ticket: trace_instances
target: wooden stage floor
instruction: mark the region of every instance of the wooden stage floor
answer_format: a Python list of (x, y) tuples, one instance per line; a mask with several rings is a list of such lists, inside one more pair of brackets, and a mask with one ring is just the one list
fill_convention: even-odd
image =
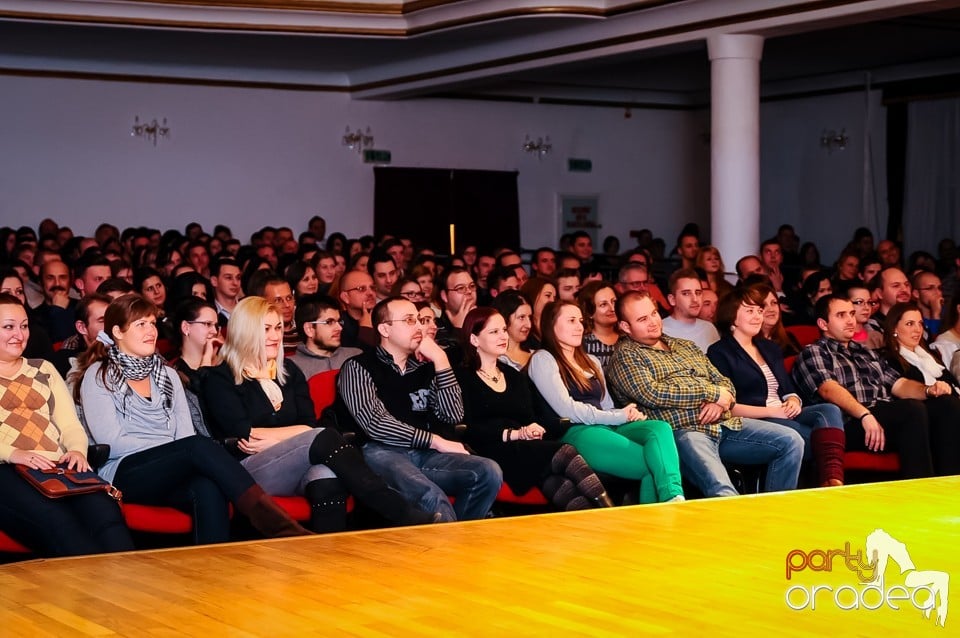
[[(960, 600), (952, 590), (944, 628), (921, 613), (926, 591), (894, 587), (930, 571), (960, 576), (960, 477), (953, 477), (682, 503), (497, 519), (477, 522), (81, 558), (31, 561), (0, 566), (0, 636), (301, 636), (305, 635), (398, 636), (635, 636), (669, 634), (692, 636), (960, 636)], [(868, 535), (879, 527), (904, 545), (915, 565), (889, 563), (884, 572), (888, 603), (875, 591), (867, 592), (841, 556), (834, 557), (831, 571), (825, 571), (823, 557), (830, 550), (864, 550)], [(819, 586), (813, 610), (808, 602), (810, 588)], [(860, 601), (871, 609), (842, 610)], [(787, 581), (787, 555), (795, 568)]]

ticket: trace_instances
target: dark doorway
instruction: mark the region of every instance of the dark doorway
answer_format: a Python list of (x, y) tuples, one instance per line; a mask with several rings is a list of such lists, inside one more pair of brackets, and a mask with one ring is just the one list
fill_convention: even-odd
[(519, 249), (519, 215), (516, 172), (475, 170), (375, 167), (374, 233), (378, 236), (389, 234), (411, 238), (418, 247), (431, 247), (441, 254), (450, 250), (450, 225), (454, 224), (456, 241), (455, 251), (459, 253), (466, 245), (476, 245), (488, 249), (504, 246)]

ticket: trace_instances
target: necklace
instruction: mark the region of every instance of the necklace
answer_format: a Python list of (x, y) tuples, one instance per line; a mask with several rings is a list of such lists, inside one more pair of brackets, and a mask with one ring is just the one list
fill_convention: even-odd
[(500, 377), (498, 373), (490, 374), (482, 369), (478, 368), (477, 371), (482, 377), (490, 381), (495, 384), (499, 383)]

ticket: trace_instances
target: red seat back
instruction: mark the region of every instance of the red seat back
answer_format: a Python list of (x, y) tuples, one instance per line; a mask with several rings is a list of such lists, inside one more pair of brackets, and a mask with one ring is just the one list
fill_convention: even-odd
[(312, 376), (308, 380), (308, 384), (310, 395), (315, 407), (315, 416), (319, 419), (322, 412), (325, 408), (333, 404), (336, 394), (336, 379), (340, 369), (318, 373)]
[(784, 359), (784, 366), (788, 374), (791, 374), (797, 357), (795, 356), (789, 356)]
[(818, 340), (821, 336), (820, 331), (817, 327), (805, 325), (795, 325), (793, 326), (788, 326), (784, 329), (796, 338), (802, 348)]

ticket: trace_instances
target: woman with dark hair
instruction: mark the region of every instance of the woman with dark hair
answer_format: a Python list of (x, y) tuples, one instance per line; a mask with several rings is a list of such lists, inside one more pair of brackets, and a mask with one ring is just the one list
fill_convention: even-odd
[(127, 502), (171, 506), (191, 513), (194, 521), (193, 539), (196, 544), (229, 541), (230, 523), (228, 501), (249, 518), (254, 527), (265, 536), (289, 536), (309, 533), (281, 510), (248, 473), (215, 441), (196, 435), (180, 378), (156, 352), (158, 308), (139, 295), (131, 294), (118, 298), (108, 306), (104, 318), (104, 330), (80, 358), (74, 397), (83, 407), (87, 428), (96, 442), (110, 445), (110, 457), (99, 473), (122, 491)]
[(325, 246), (326, 252), (333, 254), (343, 254), (346, 246), (347, 240), (346, 236), (339, 232), (334, 232), (328, 236)]
[(756, 291), (763, 299), (763, 319), (761, 330), (762, 337), (773, 342), (779, 347), (783, 357), (795, 356), (800, 353), (802, 348), (796, 338), (791, 334), (787, 332), (783, 324), (782, 319), (780, 300), (772, 286), (762, 283), (757, 283), (747, 286)]
[(923, 342), (923, 318), (918, 306), (912, 302), (895, 304), (887, 314), (884, 323), (884, 345), (882, 353), (889, 364), (906, 379), (921, 383), (925, 386), (924, 401), (928, 418), (928, 429), (935, 473), (940, 476), (960, 474), (960, 382), (943, 364), (938, 355), (930, 351)]
[(165, 305), (168, 293), (166, 284), (160, 272), (153, 268), (147, 267), (140, 267), (134, 271), (134, 290), (155, 306), (157, 315), (157, 325), (161, 338), (171, 341), (175, 338), (175, 331), (166, 315)]
[(543, 349), (533, 354), (528, 367), (529, 376), (548, 405), (560, 418), (568, 418), (573, 424), (561, 440), (574, 446), (594, 470), (628, 479), (640, 481), (640, 503), (647, 503), (684, 500), (680, 474), (678, 453), (670, 425), (663, 421), (646, 419), (633, 403), (617, 409), (605, 386), (604, 376), (598, 360), (584, 352), (582, 345), (583, 329), (582, 314), (578, 306), (571, 302), (556, 301), (546, 305), (542, 315)]
[(616, 306), (617, 295), (612, 285), (603, 281), (592, 281), (582, 287), (577, 296), (577, 302), (583, 314), (586, 333), (583, 340), (583, 347), (586, 353), (596, 357), (604, 368), (612, 355), (614, 347), (621, 336), (617, 329), (617, 321)]
[(944, 364), (949, 367), (954, 376), (960, 375), (960, 358), (957, 354), (960, 349), (960, 290), (957, 290), (947, 304), (943, 320), (941, 324), (941, 333), (931, 345), (939, 354)]
[(797, 298), (799, 307), (793, 307), (793, 324), (815, 326), (817, 324), (814, 310), (817, 300), (833, 292), (832, 283), (828, 274), (824, 271), (817, 271), (807, 276), (802, 282), (800, 291), (802, 295)]
[(319, 281), (316, 273), (314, 267), (304, 261), (295, 261), (285, 268), (284, 276), (294, 294), (297, 299), (307, 295), (316, 294), (319, 288)]
[(790, 427), (803, 437), (805, 444), (804, 458), (815, 460), (819, 486), (840, 486), (844, 480), (844, 454), (845, 438), (842, 413), (838, 407), (828, 403), (804, 407), (792, 379), (785, 369), (783, 355), (777, 345), (761, 336), (764, 317), (765, 293), (758, 287), (737, 288), (719, 302), (716, 323), (722, 339), (710, 346), (706, 354), (716, 368), (734, 384), (737, 400), (731, 411), (733, 416), (766, 420)]
[(18, 297), (0, 292), (0, 442), (0, 527), (3, 531), (41, 556), (59, 556), (130, 550), (134, 547), (117, 502), (103, 492), (54, 499), (43, 495), (16, 472), (14, 465), (19, 464), (33, 469), (50, 470), (60, 466), (81, 471), (92, 471), (87, 459), (88, 438), (78, 418), (65, 383), (51, 363), (23, 356), (30, 330), (25, 307)]
[(173, 271), (184, 261), (183, 256), (179, 250), (173, 244), (167, 245), (162, 244), (157, 253), (156, 264), (157, 268), (163, 273), (163, 276), (169, 279), (172, 275)]
[(506, 290), (493, 299), (492, 305), (505, 319), (508, 339), (506, 351), (498, 360), (512, 367), (521, 372), (529, 362), (531, 355), (527, 345), (527, 341), (532, 327), (532, 307), (518, 291), (512, 290)]
[(508, 340), (505, 319), (493, 308), (474, 308), (466, 316), (461, 330), (464, 344), (464, 363), (455, 370), (464, 396), (465, 421), (469, 424), (464, 441), (479, 454), (497, 462), (503, 470), (504, 480), (516, 494), (523, 495), (537, 485), (546, 497), (562, 511), (613, 505), (600, 480), (573, 446), (560, 442), (565, 430), (559, 423), (545, 427), (536, 422), (531, 394), (524, 376), (509, 366), (498, 362), (498, 358), (505, 353)]
[(550, 280), (540, 277), (532, 277), (522, 285), (520, 292), (532, 309), (530, 333), (528, 337), (528, 345), (531, 350), (539, 348), (541, 341), (541, 314), (545, 306), (557, 299), (557, 288)]
[(415, 279), (408, 277), (402, 277), (397, 280), (391, 290), (391, 296), (397, 296), (402, 297), (416, 304), (420, 302), (428, 301), (422, 290), (421, 286)]
[(31, 324), (23, 356), (29, 359), (44, 359), (50, 361), (54, 355), (53, 344), (46, 330), (41, 326), (32, 309), (28, 308), (23, 282), (17, 271), (11, 268), (0, 267), (0, 292), (12, 295), (23, 305)]
[(822, 269), (823, 267), (819, 250), (814, 242), (805, 242), (801, 247), (799, 252), (800, 256), (800, 268)]
[(209, 370), (203, 384), (203, 400), (206, 405), (209, 426), (216, 439), (237, 439), (236, 453), (241, 463), (270, 495), (304, 494), (311, 504), (310, 528), (317, 532), (341, 531), (346, 528), (346, 489), (394, 524), (422, 524), (434, 522), (439, 519), (409, 505), (400, 494), (392, 490), (367, 466), (359, 449), (345, 442), (335, 429), (317, 427), (314, 408), (305, 376), (296, 365), (284, 358), (282, 345), (283, 325), (279, 306), (261, 297), (253, 296), (241, 300), (231, 314), (226, 339), (220, 352), (223, 363)]
[(207, 278), (194, 271), (187, 271), (174, 277), (166, 294), (165, 309), (165, 315), (172, 315), (178, 304), (191, 297), (198, 297), (207, 301), (214, 302), (214, 289)]

